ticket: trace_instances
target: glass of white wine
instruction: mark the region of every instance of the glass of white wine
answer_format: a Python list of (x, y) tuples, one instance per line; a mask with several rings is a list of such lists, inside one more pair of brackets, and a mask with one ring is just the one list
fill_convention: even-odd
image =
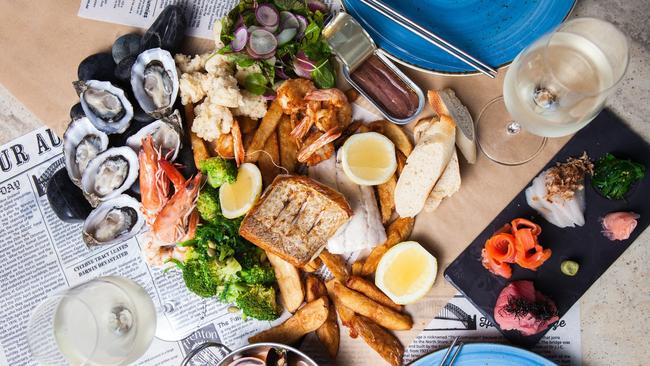
[(144, 354), (152, 342), (156, 328), (156, 310), (153, 302), (145, 290), (132, 280), (122, 277), (109, 276), (95, 279), (50, 296), (36, 307), (32, 313), (27, 329), (27, 337), (29, 348), (34, 359), (43, 365), (60, 365), (117, 366), (130, 364)]
[(508, 67), (503, 86), (503, 96), (493, 100), (484, 107), (477, 122), (479, 148), (492, 160), (505, 165), (520, 165), (533, 159), (542, 149), (548, 137), (558, 137), (573, 134), (593, 120), (603, 108), (606, 98), (624, 76), (628, 63), (628, 44), (625, 35), (612, 24), (596, 18), (575, 18), (560, 25), (555, 31), (540, 38), (523, 50)]

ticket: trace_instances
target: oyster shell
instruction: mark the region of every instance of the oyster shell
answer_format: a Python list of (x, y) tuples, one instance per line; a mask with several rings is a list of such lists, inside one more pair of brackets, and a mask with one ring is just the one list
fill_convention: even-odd
[(73, 83), (79, 95), (81, 105), (85, 114), (98, 129), (108, 134), (122, 133), (128, 128), (133, 115), (133, 107), (126, 96), (123, 90), (105, 81), (89, 80), (87, 81), (77, 81)]
[(119, 195), (128, 189), (134, 183), (138, 176), (139, 170), (138, 157), (134, 151), (128, 147), (113, 147), (98, 155), (90, 161), (82, 176), (81, 183), (81, 187), (87, 199), (93, 207), (97, 206), (100, 202), (108, 200)]
[(179, 82), (175, 63), (172, 56), (168, 51), (158, 48), (143, 51), (137, 58), (131, 69), (131, 85), (135, 96), (139, 104), (145, 112), (156, 118), (161, 118), (170, 114), (178, 94)]
[(81, 178), (89, 162), (108, 148), (109, 140), (107, 135), (95, 127), (86, 116), (70, 122), (63, 136), (64, 144), (63, 149), (66, 168), (71, 181), (79, 187), (81, 184)]
[(119, 195), (113, 199), (103, 202), (91, 212), (84, 222), (82, 234), (84, 242), (89, 246), (102, 245), (108, 245), (126, 241), (139, 233), (142, 229), (145, 221), (141, 211), (141, 205), (137, 200), (127, 195)]
[(148, 124), (143, 127), (131, 136), (127, 138), (126, 145), (133, 149), (138, 154), (142, 145), (142, 139), (148, 135), (152, 135), (155, 148), (161, 150), (162, 156), (171, 161), (175, 160), (182, 146), (182, 138), (180, 126), (181, 121), (179, 111), (176, 110), (168, 116)]

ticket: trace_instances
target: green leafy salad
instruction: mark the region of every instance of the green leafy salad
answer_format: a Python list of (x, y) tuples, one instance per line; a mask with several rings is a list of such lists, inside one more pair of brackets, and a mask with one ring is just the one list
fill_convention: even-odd
[(218, 187), (227, 182), (232, 182), (236, 179), (237, 170), (232, 162), (216, 157), (202, 162), (199, 169), (208, 176), (208, 184), (202, 188), (197, 201), (197, 206), (201, 219), (194, 238), (178, 245), (190, 248), (184, 261), (172, 260), (182, 271), (184, 281), (188, 289), (202, 297), (216, 297), (224, 302), (235, 304), (242, 312), (244, 316), (262, 320), (272, 320), (279, 317), (280, 310), (276, 302), (275, 277), (273, 269), (267, 259), (264, 251), (241, 237), (238, 232), (241, 219), (228, 219), (223, 217), (219, 201)]
[(635, 162), (628, 159), (620, 159), (609, 153), (608, 153), (596, 162), (596, 166), (591, 181), (594, 188), (607, 198), (616, 200), (624, 198), (627, 193), (633, 184), (643, 178), (645, 174), (645, 167), (641, 164)]
[(242, 0), (221, 21), (220, 39), (224, 45), (217, 53), (229, 55), (239, 67), (253, 69), (245, 78), (244, 87), (252, 93), (259, 95), (272, 95), (276, 81), (298, 77), (312, 79), (319, 88), (331, 88), (335, 86), (335, 77), (330, 59), (331, 51), (321, 33), (329, 8), (319, 0)]

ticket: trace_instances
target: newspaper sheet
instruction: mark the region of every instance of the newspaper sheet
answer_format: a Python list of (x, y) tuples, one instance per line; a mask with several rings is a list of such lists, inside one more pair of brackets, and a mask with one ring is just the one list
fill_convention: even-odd
[[(465, 344), (478, 342), (493, 343), (508, 343), (505, 339), (489, 320), (463, 296), (459, 294), (449, 301), (440, 312), (414, 340), (406, 349), (404, 360), (408, 363), (429, 353), (448, 347), (457, 335)], [(532, 350), (532, 351), (549, 359), (559, 366), (579, 366), (581, 362), (580, 312), (579, 303), (576, 303), (559, 321), (551, 325), (551, 329)]]
[[(78, 16), (85, 18), (121, 24), (143, 28), (147, 28), (167, 5), (176, 4), (184, 7), (188, 26), (186, 34), (195, 37), (213, 39), (213, 23), (222, 17), (240, 1), (236, 0), (81, 0)], [(326, 0), (326, 4), (331, 6), (334, 1), (337, 5), (339, 0)]]
[[(34, 131), (5, 145), (0, 148), (0, 260), (0, 292), (0, 366), (36, 365), (35, 361), (31, 359), (26, 340), (25, 330), (31, 310), (50, 294), (100, 276), (117, 275), (133, 279), (146, 289), (163, 316), (158, 325), (163, 333), (190, 334), (180, 342), (166, 342), (157, 338), (148, 351), (135, 365), (178, 365), (187, 351), (205, 340), (221, 342), (232, 349), (245, 345), (249, 336), (271, 326), (271, 321), (242, 320), (240, 313), (229, 311), (229, 306), (212, 299), (203, 299), (189, 292), (185, 287), (179, 271), (164, 272), (160, 268), (149, 268), (140, 252), (145, 242), (141, 236), (119, 244), (88, 249), (81, 239), (81, 224), (66, 224), (53, 213), (46, 194), (48, 180), (58, 170), (64, 168), (61, 139), (48, 129), (43, 128)], [(281, 322), (285, 316), (275, 322)]]

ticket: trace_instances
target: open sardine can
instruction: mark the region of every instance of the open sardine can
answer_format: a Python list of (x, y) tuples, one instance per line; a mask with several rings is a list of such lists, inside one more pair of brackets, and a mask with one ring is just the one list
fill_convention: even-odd
[(388, 59), (382, 50), (377, 47), (370, 36), (353, 17), (344, 12), (340, 12), (325, 26), (322, 32), (334, 54), (342, 64), (343, 76), (358, 92), (364, 96), (391, 122), (402, 125), (413, 121), (421, 112), (425, 103), (424, 95), (421, 89), (407, 76)]

